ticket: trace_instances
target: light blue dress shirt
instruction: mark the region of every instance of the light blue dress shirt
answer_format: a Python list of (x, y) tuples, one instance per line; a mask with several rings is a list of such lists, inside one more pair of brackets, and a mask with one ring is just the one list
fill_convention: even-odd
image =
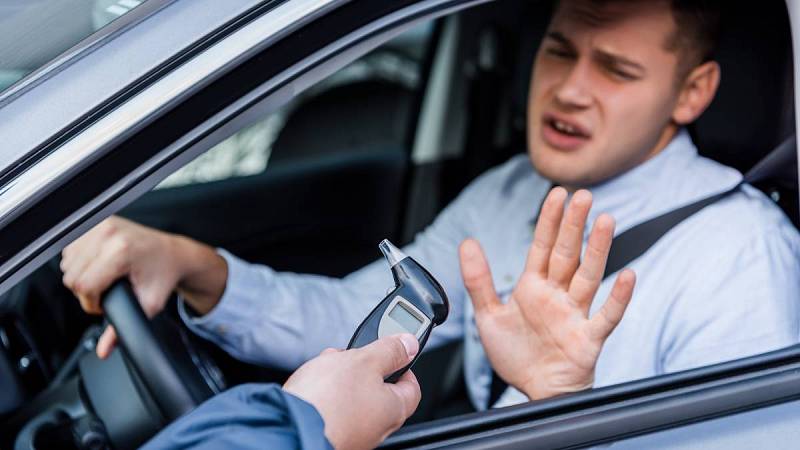
[[(629, 265), (638, 275), (634, 294), (624, 318), (603, 347), (596, 367), (595, 386), (603, 386), (752, 355), (797, 343), (800, 323), (800, 236), (783, 212), (758, 190), (748, 186), (695, 214), (671, 230), (647, 252)], [(345, 347), (355, 328), (394, 284), (385, 262), (379, 260), (341, 279), (290, 273), (278, 273), (265, 266), (251, 265), (220, 249), (229, 266), (228, 282), (220, 303), (206, 316), (193, 319), (181, 308), (185, 322), (197, 333), (210, 339), (241, 360), (292, 370), (327, 347)], [(465, 375), (472, 404), (483, 410), (488, 400), (491, 371), (474, 324), (472, 307), (461, 278), (456, 248), (467, 236), (479, 239), (487, 255), (499, 295), (508, 296), (521, 272), (532, 237), (532, 221), (551, 183), (536, 173), (527, 155), (519, 155), (474, 180), (404, 251), (428, 268), (447, 291), (452, 305), (449, 319), (432, 333), (427, 349), (462, 338), (465, 343)], [(617, 221), (616, 235), (657, 215), (734, 187), (743, 178), (739, 172), (699, 155), (687, 132), (682, 130), (661, 153), (622, 175), (592, 188), (594, 202), (586, 230), (600, 213), (610, 213)], [(605, 302), (615, 277), (604, 280), (592, 304), (592, 314)], [(495, 406), (514, 404), (528, 400), (519, 391), (508, 389)]]

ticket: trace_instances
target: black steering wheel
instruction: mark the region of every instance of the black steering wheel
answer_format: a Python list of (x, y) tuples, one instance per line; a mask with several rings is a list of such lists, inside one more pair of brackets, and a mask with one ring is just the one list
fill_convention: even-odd
[(152, 330), (150, 324), (137, 300), (129, 282), (125, 279), (115, 283), (105, 294), (102, 300), (102, 306), (106, 317), (116, 330), (121, 350), (132, 366), (167, 421), (172, 421), (197, 406), (203, 399), (195, 399), (180, 376), (175, 364), (168, 357)]

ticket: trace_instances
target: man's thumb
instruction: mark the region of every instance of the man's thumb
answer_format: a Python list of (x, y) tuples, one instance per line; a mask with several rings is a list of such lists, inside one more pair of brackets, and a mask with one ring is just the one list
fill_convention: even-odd
[(401, 334), (384, 337), (360, 349), (365, 355), (370, 364), (385, 377), (408, 365), (413, 359), (419, 351), (419, 343), (413, 335), (406, 333)]

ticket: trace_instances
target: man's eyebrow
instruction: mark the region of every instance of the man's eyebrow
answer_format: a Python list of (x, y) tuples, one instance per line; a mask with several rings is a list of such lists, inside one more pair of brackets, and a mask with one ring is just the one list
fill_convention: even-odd
[(552, 39), (565, 46), (574, 47), (571, 41), (559, 31), (550, 31), (546, 33), (546, 37)]
[[(646, 70), (644, 66), (636, 62), (618, 54), (602, 50), (596, 49), (593, 52), (598, 60), (603, 63), (618, 66), (624, 66), (641, 74), (645, 74)], [(573, 43), (562, 33), (558, 31), (548, 31), (544, 37), (554, 40), (560, 44), (574, 49)]]
[(620, 66), (625, 66), (642, 74), (646, 73), (645, 67), (638, 63), (620, 55), (601, 50), (594, 50), (597, 59), (604, 63)]

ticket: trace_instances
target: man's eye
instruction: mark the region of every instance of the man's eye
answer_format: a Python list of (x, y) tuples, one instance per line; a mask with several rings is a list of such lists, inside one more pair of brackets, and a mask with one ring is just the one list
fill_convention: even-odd
[(618, 68), (610, 67), (608, 70), (613, 76), (626, 81), (632, 81), (638, 79), (638, 77), (628, 72)]
[(561, 59), (570, 59), (574, 58), (574, 53), (570, 51), (558, 48), (547, 48), (547, 53)]

